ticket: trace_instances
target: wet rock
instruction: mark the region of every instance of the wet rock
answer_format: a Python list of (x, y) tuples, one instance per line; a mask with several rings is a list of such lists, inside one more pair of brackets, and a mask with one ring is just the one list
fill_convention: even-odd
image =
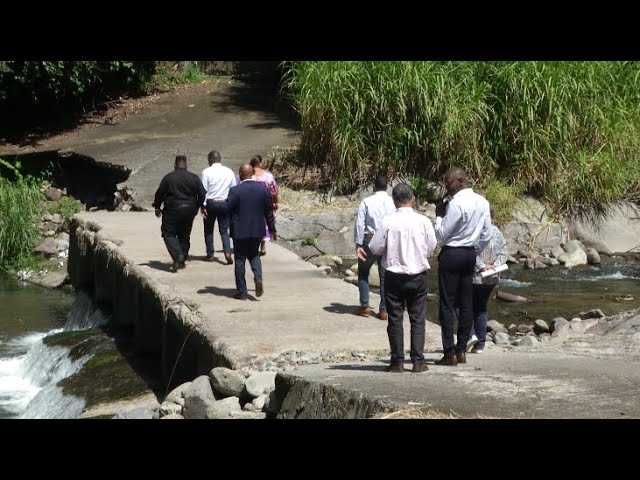
[(584, 251), (584, 246), (581, 241), (577, 240), (572, 240), (563, 244), (563, 249), (565, 252), (570, 254), (580, 250)]
[(563, 248), (559, 245), (554, 247), (553, 247), (550, 252), (551, 257), (556, 258), (556, 259), (565, 252)]
[(585, 252), (581, 249), (577, 249), (569, 253), (566, 252), (558, 257), (558, 261), (568, 268), (581, 265), (587, 265), (587, 256)]
[(599, 264), (601, 263), (601, 259), (599, 253), (593, 248), (588, 248), (586, 251), (587, 258), (587, 262), (592, 265)]
[(606, 316), (602, 310), (600, 309), (593, 309), (588, 311), (582, 312), (580, 312), (580, 318), (584, 320), (585, 319), (596, 318), (596, 319), (600, 318), (604, 318)]
[(559, 264), (559, 262), (556, 258), (546, 257), (545, 257), (540, 260), (543, 264), (544, 264), (548, 266), (555, 266)]
[(535, 319), (533, 326), (533, 330), (536, 335), (540, 335), (544, 333), (549, 333), (550, 329), (548, 325), (545, 321), (541, 319), (537, 319), (536, 321)]

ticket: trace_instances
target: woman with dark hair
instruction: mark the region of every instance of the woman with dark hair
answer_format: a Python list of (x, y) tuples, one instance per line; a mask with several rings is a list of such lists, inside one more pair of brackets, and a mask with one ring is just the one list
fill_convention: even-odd
[[(279, 188), (274, 176), (266, 167), (261, 155), (255, 155), (249, 162), (254, 172), (253, 179), (258, 182), (264, 184), (270, 191), (272, 198), (274, 217), (275, 218), (276, 211), (278, 207), (278, 198)], [(260, 255), (266, 255), (266, 246), (265, 242), (270, 239), (270, 233), (267, 225), (265, 236), (261, 242), (260, 251)]]
[(500, 278), (499, 273), (483, 277), (482, 272), (488, 271), (506, 263), (508, 254), (507, 243), (502, 233), (496, 226), (492, 225), (490, 231), (491, 238), (489, 242), (476, 258), (475, 273), (472, 280), (473, 314), (474, 319), (467, 345), (467, 352), (479, 354), (483, 353), (485, 347), (488, 316), (488, 301), (491, 293), (498, 283)]

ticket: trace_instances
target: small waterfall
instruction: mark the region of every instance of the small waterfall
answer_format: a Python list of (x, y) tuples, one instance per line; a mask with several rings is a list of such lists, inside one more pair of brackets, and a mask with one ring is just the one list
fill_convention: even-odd
[(89, 296), (84, 291), (79, 291), (69, 312), (63, 329), (52, 330), (47, 333), (35, 333), (16, 338), (2, 346), (9, 358), (0, 359), (0, 415), (23, 418), (78, 418), (86, 404), (83, 399), (63, 394), (62, 388), (56, 385), (59, 381), (78, 372), (91, 355), (74, 360), (69, 357), (69, 348), (44, 344), (43, 340), (45, 336), (65, 331), (75, 331), (93, 328), (107, 324), (110, 320), (111, 316), (95, 306)]
[(107, 314), (95, 306), (88, 294), (83, 291), (78, 291), (72, 307), (67, 316), (67, 320), (64, 326), (64, 331), (74, 331), (88, 329), (102, 326), (107, 324), (110, 320), (111, 316)]
[(21, 418), (36, 419), (71, 419), (78, 418), (84, 409), (85, 403), (83, 399), (70, 395), (64, 395), (61, 387), (50, 385), (41, 390), (29, 403)]
[(73, 361), (68, 355), (69, 349), (65, 347), (53, 346), (48, 346), (40, 342), (31, 347), (31, 348), (24, 357), (16, 374), (20, 377), (28, 381), (33, 385), (41, 388), (51, 384), (55, 384), (62, 379), (72, 375), (78, 371), (87, 359), (84, 358)]

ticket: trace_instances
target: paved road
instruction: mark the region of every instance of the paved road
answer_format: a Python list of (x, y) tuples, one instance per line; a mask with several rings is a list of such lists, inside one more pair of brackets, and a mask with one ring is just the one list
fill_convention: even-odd
[(247, 88), (242, 82), (221, 80), (165, 95), (143, 114), (127, 118), (113, 125), (100, 125), (69, 135), (53, 145), (62, 152), (72, 152), (90, 157), (97, 161), (128, 167), (132, 172), (126, 183), (135, 190), (138, 204), (149, 207), (161, 178), (172, 170), (176, 154), (187, 155), (189, 169), (199, 174), (207, 165), (206, 154), (213, 149), (220, 151), (224, 164), (237, 171), (239, 166), (256, 154), (266, 155), (276, 146), (286, 147), (295, 142), (298, 133), (287, 119), (275, 113), (269, 102)]

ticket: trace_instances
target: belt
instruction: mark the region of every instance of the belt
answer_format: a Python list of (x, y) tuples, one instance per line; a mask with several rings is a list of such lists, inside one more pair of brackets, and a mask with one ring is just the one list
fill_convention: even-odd
[(375, 235), (373, 234), (366, 234), (365, 233), (364, 238), (369, 238), (369, 239), (373, 237)]
[(225, 199), (207, 199), (207, 203), (215, 203), (224, 202), (227, 200)]
[(441, 248), (443, 249), (475, 249), (475, 247), (471, 246), (452, 246), (446, 245)]

